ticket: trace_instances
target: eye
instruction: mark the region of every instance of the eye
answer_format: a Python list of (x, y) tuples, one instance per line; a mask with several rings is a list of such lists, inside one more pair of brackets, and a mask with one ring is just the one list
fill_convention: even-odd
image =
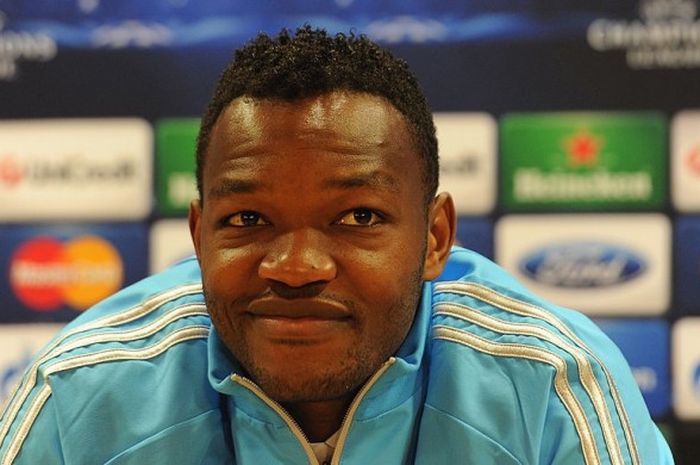
[(226, 218), (225, 223), (226, 225), (236, 227), (249, 227), (265, 225), (269, 224), (260, 214), (254, 211), (241, 211), (230, 216)]
[(384, 218), (376, 212), (367, 208), (357, 208), (346, 213), (335, 223), (350, 226), (363, 226), (365, 227), (374, 226), (382, 223)]

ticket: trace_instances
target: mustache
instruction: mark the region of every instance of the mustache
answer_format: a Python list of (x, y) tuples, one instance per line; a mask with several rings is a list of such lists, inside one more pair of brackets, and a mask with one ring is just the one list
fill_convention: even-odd
[(281, 282), (271, 281), (273, 282), (269, 282), (269, 287), (262, 293), (253, 299), (276, 297), (289, 300), (300, 299), (307, 299), (320, 297), (325, 289), (327, 284), (322, 282), (318, 282), (308, 283), (299, 287), (293, 287)]
[(238, 308), (247, 308), (253, 301), (265, 299), (274, 298), (289, 300), (302, 299), (317, 299), (339, 303), (352, 312), (356, 307), (356, 303), (352, 300), (343, 297), (337, 294), (326, 292), (327, 283), (320, 282), (314, 283), (309, 283), (299, 287), (294, 287), (278, 282), (269, 282), (268, 287), (259, 293), (245, 295), (237, 298), (225, 304), (207, 291), (207, 287), (204, 285), (204, 293), (206, 302), (209, 306), (216, 307), (223, 305), (227, 307)]

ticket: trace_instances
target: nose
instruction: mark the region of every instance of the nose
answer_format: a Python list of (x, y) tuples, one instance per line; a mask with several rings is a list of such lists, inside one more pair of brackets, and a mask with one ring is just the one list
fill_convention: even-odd
[(337, 270), (335, 262), (324, 245), (324, 241), (321, 233), (309, 230), (296, 230), (280, 236), (273, 241), (267, 253), (259, 265), (258, 273), (261, 278), (279, 282), (291, 287), (301, 287), (313, 283), (327, 282), (335, 278)]

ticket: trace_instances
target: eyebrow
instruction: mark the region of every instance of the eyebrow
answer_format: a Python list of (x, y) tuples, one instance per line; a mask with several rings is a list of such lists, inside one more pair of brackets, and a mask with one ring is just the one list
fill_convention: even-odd
[(333, 188), (346, 190), (350, 190), (367, 187), (397, 193), (399, 192), (399, 182), (395, 177), (383, 172), (377, 171), (372, 171), (366, 173), (356, 174), (344, 177), (331, 178), (323, 182), (323, 186), (327, 188)]
[(215, 199), (225, 197), (231, 194), (247, 194), (255, 192), (261, 187), (258, 182), (250, 180), (230, 178), (226, 178), (217, 182), (217, 184), (208, 191), (209, 197)]
[[(372, 188), (380, 190), (385, 190), (394, 193), (399, 193), (399, 182), (395, 177), (383, 172), (375, 171), (340, 177), (332, 178), (325, 180), (322, 185), (324, 188), (348, 190), (352, 190), (362, 188)], [(226, 178), (217, 182), (215, 186), (208, 190), (209, 197), (213, 199), (217, 199), (225, 197), (232, 194), (251, 194), (265, 187), (257, 181), (237, 178)]]

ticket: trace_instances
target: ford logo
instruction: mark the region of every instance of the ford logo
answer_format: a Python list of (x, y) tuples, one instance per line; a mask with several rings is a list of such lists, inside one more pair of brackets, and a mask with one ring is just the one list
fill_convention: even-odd
[(520, 271), (530, 278), (540, 283), (563, 288), (594, 288), (612, 286), (634, 279), (646, 270), (646, 264), (644, 260), (633, 252), (624, 248), (603, 243), (587, 242), (570, 242), (551, 246), (535, 251), (524, 258), (520, 265)]

